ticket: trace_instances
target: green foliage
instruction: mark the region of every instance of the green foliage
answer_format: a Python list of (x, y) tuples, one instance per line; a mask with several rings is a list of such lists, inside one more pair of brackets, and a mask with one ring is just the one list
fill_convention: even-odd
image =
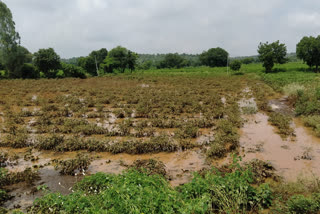
[(8, 72), (8, 77), (11, 78), (24, 78), (25, 72), (23, 69), (25, 69), (24, 65), (27, 63), (31, 62), (32, 55), (31, 57), (31, 55), (27, 49), (19, 45), (18, 46), (14, 46), (9, 50), (11, 51), (5, 51), (3, 55), (4, 57), (3, 61), (6, 69)]
[(317, 37), (312, 37), (314, 36), (307, 37), (303, 37), (297, 45), (297, 51), (296, 49), (297, 55), (297, 57), (303, 60), (307, 65), (311, 67), (316, 66), (316, 72), (320, 71), (319, 70), (318, 68), (320, 64), (320, 35)]
[(25, 63), (21, 69), (21, 77), (25, 79), (36, 79), (40, 77), (40, 74), (38, 70), (36, 70), (36, 68), (30, 63)]
[(63, 73), (65, 77), (70, 77), (83, 78), (81, 79), (86, 78), (85, 71), (81, 67), (74, 65), (70, 64), (62, 63), (62, 67)]
[(287, 50), (285, 44), (280, 44), (279, 40), (275, 42), (269, 44), (268, 42), (264, 43), (260, 43), (258, 47), (259, 59), (263, 64), (263, 67), (265, 67), (267, 73), (271, 72), (273, 67), (275, 63), (283, 64), (287, 62), (286, 56), (287, 54)]
[(15, 24), (13, 20), (12, 14), (10, 10), (2, 0), (0, 3), (0, 60), (8, 72), (8, 76), (15, 78), (20, 78), (19, 72), (20, 73), (21, 68), (26, 61), (26, 55), (27, 55), (25, 51), (26, 49), (20, 46), (20, 38), (19, 34), (15, 30)]
[(301, 90), (297, 92), (297, 96), (295, 106), (296, 107), (295, 110), (297, 115), (310, 115), (319, 114), (320, 112), (320, 101), (317, 97), (316, 95), (316, 91), (303, 91)]
[(247, 58), (243, 58), (241, 61), (242, 64), (250, 64), (256, 61), (255, 60), (253, 57), (245, 57)]
[(12, 14), (10, 10), (6, 5), (4, 2), (0, 2), (0, 27), (1, 25), (0, 32), (0, 49), (4, 48), (6, 52), (7, 51), (9, 50), (14, 46), (15, 46), (20, 43), (20, 38), (19, 34), (15, 31), (15, 24), (13, 20)]
[(199, 57), (201, 64), (204, 65), (212, 67), (225, 67), (227, 64), (228, 56), (229, 56), (228, 52), (221, 48), (217, 47), (218, 48), (212, 48), (207, 51), (204, 51)]
[(170, 54), (166, 54), (163, 60), (158, 63), (157, 68), (180, 68), (185, 67), (189, 65), (188, 61), (181, 56), (177, 53), (168, 53)]
[(123, 47), (119, 46), (115, 48), (114, 48), (109, 52), (107, 57), (104, 60), (102, 64), (100, 64), (100, 69), (105, 73), (114, 73), (115, 71), (119, 71), (120, 73), (124, 73), (125, 69), (127, 68), (131, 70), (131, 72), (135, 69), (137, 61), (138, 55), (135, 53)]
[(80, 57), (77, 62), (78, 66), (80, 66), (82, 68), (88, 73), (92, 76), (97, 76), (97, 71), (95, 61), (96, 60), (92, 57), (88, 56), (86, 57)]
[(106, 57), (107, 57), (108, 53), (107, 49), (103, 48), (99, 49), (101, 50), (92, 51), (87, 57), (82, 57), (78, 58), (77, 63), (77, 65), (84, 69), (84, 70), (92, 76), (96, 76), (98, 75), (97, 70), (103, 62)]
[(230, 68), (235, 71), (239, 71), (241, 67), (241, 63), (242, 64), (240, 60), (233, 60), (230, 64)]
[(46, 49), (40, 49), (38, 52), (34, 53), (34, 64), (38, 70), (38, 71), (43, 72), (46, 76), (48, 78), (55, 78), (56, 76), (57, 70), (61, 68), (60, 58), (59, 55), (57, 55), (53, 48), (50, 48)]
[(310, 197), (306, 197), (303, 195), (297, 195), (293, 196), (287, 201), (287, 205), (289, 213), (297, 214), (300, 213), (307, 214), (311, 214), (318, 213), (320, 210), (320, 195), (319, 193), (315, 193), (317, 194), (314, 194)]

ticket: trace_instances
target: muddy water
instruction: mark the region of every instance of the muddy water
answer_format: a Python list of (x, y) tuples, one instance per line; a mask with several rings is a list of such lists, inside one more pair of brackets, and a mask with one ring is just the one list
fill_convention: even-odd
[[(182, 151), (171, 153), (145, 154), (139, 155), (119, 154), (115, 155), (108, 153), (90, 153), (91, 156), (95, 158), (87, 170), (84, 174), (87, 175), (99, 172), (111, 173), (118, 174), (122, 172), (136, 160), (153, 159), (161, 161), (165, 164), (168, 177), (170, 178), (170, 185), (175, 186), (188, 182), (193, 178), (192, 173), (200, 170), (208, 166), (205, 160), (205, 156), (200, 149), (193, 149), (195, 150)], [(59, 192), (63, 194), (68, 194), (72, 192), (72, 188), (76, 182), (80, 181), (84, 176), (80, 174), (76, 176), (61, 176), (58, 171), (57, 172), (51, 164), (40, 169), (39, 172), (41, 179), (35, 182), (33, 187), (28, 187), (23, 183), (7, 187), (11, 191), (10, 194), (15, 196), (12, 200), (8, 201), (3, 206), (10, 209), (18, 207), (24, 210), (29, 206), (31, 206), (36, 197), (40, 197), (44, 193), (35, 191), (36, 187), (40, 185), (45, 185), (53, 192)], [(33, 150), (32, 155), (39, 157), (39, 160), (33, 162), (24, 160), (23, 156), (27, 153), (27, 149), (14, 149), (0, 148), (0, 151), (8, 151), (11, 155), (15, 154), (19, 156), (18, 164), (6, 167), (10, 171), (22, 171), (27, 167), (31, 167), (35, 165), (44, 165), (55, 159), (64, 160), (76, 157), (76, 152), (61, 153), (49, 152), (41, 152)]]
[(307, 128), (303, 127), (299, 120), (294, 120), (294, 125), (296, 135), (295, 139), (290, 139), (284, 140), (276, 133), (276, 129), (268, 123), (268, 116), (263, 113), (258, 113), (257, 114), (243, 116), (247, 121), (241, 131), (240, 145), (243, 149), (242, 153), (244, 161), (249, 161), (256, 158), (266, 161), (270, 161), (274, 166), (280, 175), (282, 175), (287, 181), (294, 181), (300, 176), (306, 176), (313, 175), (320, 176), (320, 167), (319, 163), (320, 159), (320, 139), (312, 136), (310, 132)]
[(102, 157), (100, 159), (93, 161), (88, 170), (88, 172), (93, 173), (99, 172), (114, 173), (120, 173), (127, 168), (122, 165), (131, 165), (136, 160), (154, 159), (160, 161), (164, 163), (166, 167), (167, 175), (171, 178), (169, 183), (173, 186), (177, 186), (184, 183), (188, 182), (192, 177), (192, 172), (198, 171), (208, 166), (207, 165), (205, 160), (205, 156), (200, 149), (193, 149), (195, 150), (182, 151), (171, 153), (146, 154), (140, 155), (132, 155), (124, 154), (112, 155), (108, 153), (98, 153), (97, 155)]

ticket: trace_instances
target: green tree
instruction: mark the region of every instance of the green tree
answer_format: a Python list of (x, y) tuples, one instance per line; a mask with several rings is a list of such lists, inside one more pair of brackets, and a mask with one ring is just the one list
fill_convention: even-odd
[(92, 76), (96, 76), (97, 75), (97, 71), (96, 67), (95, 60), (93, 57), (89, 56), (85, 57), (80, 57), (78, 60), (78, 66), (82, 67), (84, 70)]
[(23, 78), (23, 74), (22, 67), (23, 69), (25, 63), (30, 63), (32, 60), (32, 55), (25, 47), (17, 45), (18, 46), (13, 46), (10, 51), (6, 52), (5, 51), (4, 64), (7, 71), (7, 76), (10, 78)]
[(241, 63), (242, 64), (240, 60), (233, 60), (230, 64), (230, 68), (235, 71), (239, 71), (241, 67)]
[(5, 68), (2, 61), (0, 61), (0, 70), (4, 70)]
[(243, 59), (240, 61), (244, 64), (250, 64), (254, 62), (255, 61), (254, 58), (250, 57), (247, 57)]
[(129, 50), (127, 56), (127, 63), (128, 67), (132, 73), (133, 70), (135, 70), (137, 64), (138, 54), (135, 53)]
[(185, 67), (189, 65), (188, 61), (177, 53), (168, 53), (170, 54), (166, 54), (163, 60), (158, 63), (157, 68), (180, 68)]
[(5, 52), (9, 51), (14, 47), (20, 44), (20, 38), (19, 34), (15, 31), (15, 24), (13, 20), (12, 14), (10, 10), (6, 5), (6, 4), (1, 1), (0, 2), (0, 48)]
[(29, 51), (25, 48), (20, 46), (20, 38), (19, 34), (15, 30), (15, 24), (13, 20), (12, 14), (10, 10), (6, 5), (6, 4), (0, 1), (0, 57), (4, 67), (7, 71), (10, 78), (21, 78), (21, 69), (25, 63), (29, 61), (28, 58), (30, 55)]
[(114, 48), (109, 52), (107, 56), (103, 62), (100, 66), (100, 70), (101, 69), (103, 73), (112, 73), (116, 71), (118, 71), (122, 73), (124, 72), (126, 68), (128, 68), (132, 71), (135, 69), (137, 62), (138, 55), (135, 53), (123, 47), (119, 46), (115, 48)]
[(109, 56), (109, 61), (112, 65), (113, 70), (114, 69), (118, 69), (122, 74), (124, 72), (126, 67), (127, 67), (127, 59), (128, 51), (126, 48), (119, 46), (110, 51), (108, 56), (107, 59)]
[(199, 57), (201, 64), (204, 65), (212, 67), (223, 67), (227, 65), (228, 56), (229, 56), (228, 52), (225, 50), (219, 47), (215, 48), (212, 48), (207, 51), (204, 51)]
[(40, 49), (38, 52), (34, 53), (34, 60), (33, 58), (34, 64), (39, 71), (44, 73), (44, 75), (48, 78), (55, 78), (56, 76), (57, 71), (61, 68), (60, 58), (58, 54), (55, 52), (53, 48), (50, 48), (46, 49)]
[(96, 51), (92, 51), (89, 55), (89, 57), (91, 57), (95, 60), (97, 60), (98, 67), (100, 65), (107, 56), (108, 54), (108, 52), (106, 48), (101, 48), (101, 49)]
[(279, 39), (278, 41), (271, 43), (265, 42), (267, 43), (260, 43), (258, 47), (259, 59), (263, 64), (263, 68), (264, 66), (266, 70), (266, 73), (271, 72), (273, 67), (275, 63), (282, 64), (286, 63), (287, 61), (286, 54), (287, 56), (287, 50), (285, 44), (280, 44)]
[(98, 75), (97, 70), (103, 62), (107, 56), (108, 54), (108, 52), (106, 48), (101, 48), (100, 50), (96, 50), (91, 52), (87, 57), (80, 57), (78, 60), (78, 66), (82, 67), (84, 70), (92, 76), (96, 76)]
[(301, 59), (311, 68), (314, 66), (316, 67), (316, 72), (319, 72), (320, 58), (320, 35), (317, 37), (311, 37), (313, 36), (307, 37), (303, 37), (297, 45), (296, 51), (297, 57)]
[(151, 60), (147, 60), (145, 61), (144, 61), (138, 64), (138, 69), (146, 70), (150, 69), (153, 65), (153, 62)]
[(86, 78), (85, 71), (84, 69), (79, 66), (74, 65), (70, 64), (62, 63), (62, 69), (64, 78), (65, 77), (71, 77), (82, 78)]
[(33, 64), (29, 63), (24, 63), (24, 64), (21, 69), (21, 78), (26, 79), (36, 79), (40, 77), (40, 74), (38, 70), (36, 70), (35, 66)]

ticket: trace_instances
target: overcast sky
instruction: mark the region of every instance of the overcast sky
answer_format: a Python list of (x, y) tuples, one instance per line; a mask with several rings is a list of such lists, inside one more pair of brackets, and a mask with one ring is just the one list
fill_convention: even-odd
[(114, 47), (120, 45), (139, 53), (167, 53), (171, 52), (188, 53), (199, 53), (213, 47), (221, 47), (225, 49), (233, 56), (255, 55), (259, 42), (279, 40), (287, 45), (288, 52), (294, 52), (296, 44), (303, 36), (320, 35), (320, 0), (3, 0), (12, 11), (17, 30), (22, 38), (22, 45), (34, 52), (41, 48), (53, 47), (60, 56), (66, 58), (76, 56), (84, 56), (93, 50), (104, 47), (109, 50)]

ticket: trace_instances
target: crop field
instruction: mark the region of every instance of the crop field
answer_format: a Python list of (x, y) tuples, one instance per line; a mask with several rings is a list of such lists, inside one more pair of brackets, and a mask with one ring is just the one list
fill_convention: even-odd
[[(320, 135), (318, 74), (306, 72), (304, 64), (290, 63), (277, 67), (278, 73), (264, 74), (260, 64), (245, 65), (239, 73), (227, 73), (225, 68), (188, 68), (172, 70), (167, 69), (140, 71), (135, 73), (83, 79), (0, 80), (0, 204), (6, 209), (32, 213), (99, 213), (107, 211), (111, 213), (266, 213), (304, 213), (296, 212), (308, 202), (314, 212), (319, 212), (320, 187), (318, 177), (320, 173), (318, 151), (320, 144)], [(298, 174), (307, 168), (317, 177), (300, 178)], [(284, 153), (288, 159), (283, 160)]]

